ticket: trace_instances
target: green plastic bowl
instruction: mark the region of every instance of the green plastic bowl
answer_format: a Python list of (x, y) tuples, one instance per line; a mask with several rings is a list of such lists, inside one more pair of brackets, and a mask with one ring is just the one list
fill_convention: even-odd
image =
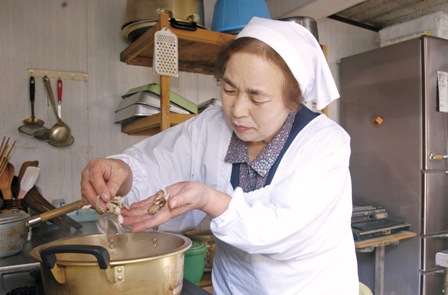
[(207, 248), (204, 242), (196, 241), (192, 241), (192, 246), (185, 252), (184, 263), (184, 278), (192, 283), (197, 285), (200, 281), (204, 273), (205, 257), (206, 252)]

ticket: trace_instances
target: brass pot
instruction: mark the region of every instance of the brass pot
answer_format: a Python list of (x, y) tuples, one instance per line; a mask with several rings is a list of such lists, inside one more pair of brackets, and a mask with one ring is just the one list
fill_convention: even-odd
[(104, 234), (88, 235), (63, 239), (48, 243), (33, 249), (30, 256), (41, 263), (41, 270), (44, 289), (46, 295), (67, 294), (146, 294), (150, 295), (171, 294), (180, 294), (182, 289), (184, 265), (184, 254), (191, 246), (191, 240), (181, 235), (157, 232), (146, 232), (142, 233), (126, 233), (127, 241), (120, 241), (121, 236), (114, 240)]
[(134, 41), (159, 20), (159, 14), (162, 12), (169, 12), (170, 18), (174, 18), (179, 21), (192, 23), (195, 22), (199, 27), (204, 27), (204, 13), (203, 0), (127, 0), (126, 13), (125, 21), (122, 27), (122, 34), (124, 39), (130, 42)]

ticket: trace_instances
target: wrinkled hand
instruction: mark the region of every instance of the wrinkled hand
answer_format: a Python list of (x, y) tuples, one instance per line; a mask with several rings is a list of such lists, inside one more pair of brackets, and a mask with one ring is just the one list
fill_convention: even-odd
[[(100, 211), (104, 212), (106, 209), (105, 203), (109, 201), (112, 196), (127, 194), (130, 190), (132, 183), (132, 172), (129, 166), (123, 161), (115, 159), (95, 159), (90, 161), (86, 167), (82, 170), (81, 189), (82, 197), (85, 204), (90, 204), (96, 208), (97, 203)], [(97, 202), (97, 196), (101, 196), (100, 197)]]
[(156, 215), (152, 215), (148, 214), (148, 210), (154, 203), (157, 194), (150, 197), (142, 201), (131, 204), (130, 210), (122, 209), (121, 212), (124, 218), (123, 225), (131, 228), (132, 232), (137, 232), (156, 227), (172, 218), (194, 209), (198, 209), (203, 211), (213, 217), (216, 217), (226, 210), (230, 201), (230, 197), (202, 183), (193, 181), (175, 183), (165, 189), (169, 195), (167, 202)]

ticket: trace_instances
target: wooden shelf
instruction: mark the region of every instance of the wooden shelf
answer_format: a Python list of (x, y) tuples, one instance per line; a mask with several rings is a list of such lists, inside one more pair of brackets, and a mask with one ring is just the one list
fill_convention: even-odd
[[(199, 28), (195, 31), (180, 29), (171, 27), (167, 13), (161, 13), (159, 17), (159, 22), (141, 36), (126, 48), (120, 55), (121, 61), (131, 65), (135, 65), (152, 67), (153, 63), (154, 37), (155, 32), (165, 27), (169, 28), (178, 38), (178, 57), (179, 71), (206, 74), (213, 74), (217, 58), (222, 48), (236, 37), (233, 35), (211, 31)], [(122, 124), (122, 132), (132, 135), (152, 135), (184, 121), (192, 117), (194, 115), (183, 115), (170, 113), (169, 109), (170, 101), (170, 82), (169, 77), (160, 76), (161, 94), (161, 113)]]
[[(150, 136), (156, 134), (162, 130), (160, 125), (161, 119), (161, 113), (149, 116), (138, 119), (137, 120), (122, 124), (121, 131), (124, 133), (131, 135), (143, 135)], [(170, 127), (185, 121), (196, 115), (194, 114), (184, 114), (170, 113)]]
[(355, 248), (358, 250), (364, 249), (372, 247), (378, 247), (383, 245), (387, 245), (390, 243), (394, 243), (399, 241), (403, 239), (406, 239), (411, 238), (416, 236), (416, 233), (408, 231), (401, 231), (397, 233), (379, 237), (368, 239), (361, 241), (355, 241)]
[[(234, 39), (235, 36), (233, 35), (211, 31), (199, 28), (195, 31), (190, 31), (182, 29), (173, 28), (167, 18), (164, 25), (154, 26), (146, 32), (121, 53), (121, 61), (131, 65), (135, 65), (152, 67), (153, 61), (154, 36), (155, 32), (166, 26), (178, 37), (179, 70), (187, 72), (207, 74), (212, 74), (217, 58), (222, 47)], [(161, 14), (161, 18), (167, 15)], [(160, 22), (164, 22), (162, 19)]]

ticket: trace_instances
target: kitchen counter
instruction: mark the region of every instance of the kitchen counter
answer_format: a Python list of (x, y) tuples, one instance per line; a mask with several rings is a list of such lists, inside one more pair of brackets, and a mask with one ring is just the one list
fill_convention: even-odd
[[(18, 283), (16, 287), (22, 284), (26, 283), (26, 279), (31, 280), (28, 274), (32, 271), (40, 270), (40, 263), (33, 259), (29, 254), (32, 249), (43, 244), (63, 238), (99, 233), (96, 222), (86, 222), (82, 223), (83, 227), (78, 231), (71, 229), (69, 232), (51, 224), (42, 224), (32, 229), (31, 240), (26, 242), (22, 251), (19, 253), (8, 257), (0, 258), (0, 295), (5, 294), (7, 291), (12, 289), (12, 285)], [(210, 293), (188, 281), (184, 280), (183, 287), (181, 295), (210, 295)]]

